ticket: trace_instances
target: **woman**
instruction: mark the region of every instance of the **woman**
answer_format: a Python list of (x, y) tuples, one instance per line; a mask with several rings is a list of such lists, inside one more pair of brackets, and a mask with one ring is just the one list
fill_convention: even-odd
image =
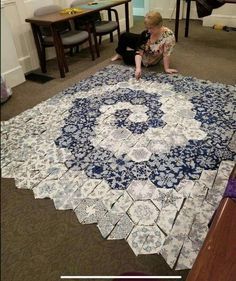
[(136, 66), (135, 75), (136, 79), (139, 79), (141, 76), (141, 64), (147, 67), (153, 65), (157, 64), (163, 57), (164, 68), (165, 72), (170, 74), (177, 73), (177, 70), (170, 68), (170, 56), (173, 50), (175, 43), (175, 38), (173, 32), (168, 28), (163, 26), (163, 22), (162, 17), (159, 12), (148, 12), (145, 18), (145, 26), (147, 30), (143, 31), (141, 35), (130, 33), (125, 33), (121, 35), (119, 41), (118, 46), (116, 50), (117, 54), (112, 58), (112, 61), (123, 59), (126, 64), (131, 64)]

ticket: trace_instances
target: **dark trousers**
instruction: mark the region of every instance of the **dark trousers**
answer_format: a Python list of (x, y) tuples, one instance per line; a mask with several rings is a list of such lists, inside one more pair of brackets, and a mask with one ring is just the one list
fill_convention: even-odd
[[(121, 35), (118, 43), (118, 47), (116, 48), (116, 52), (120, 55), (122, 56), (124, 63), (130, 65), (134, 65), (135, 63), (135, 57), (137, 48), (140, 41), (140, 36), (141, 35), (137, 34), (126, 32)], [(127, 46), (128, 47), (134, 50), (127, 50)]]

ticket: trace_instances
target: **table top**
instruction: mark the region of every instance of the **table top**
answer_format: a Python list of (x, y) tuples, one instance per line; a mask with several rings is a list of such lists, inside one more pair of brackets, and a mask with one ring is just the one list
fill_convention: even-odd
[(104, 9), (113, 7), (130, 2), (132, 0), (99, 0), (97, 1), (93, 1), (97, 3), (98, 4), (92, 5), (88, 5), (89, 2), (92, 2), (90, 1), (86, 1), (78, 6), (77, 8), (81, 9), (81, 12), (73, 14), (62, 14), (59, 12), (49, 14), (41, 16), (36, 16), (29, 18), (28, 18), (24, 21), (31, 23), (49, 24), (60, 22), (73, 19), (77, 17), (78, 17), (90, 14), (96, 12), (94, 11), (99, 11)]

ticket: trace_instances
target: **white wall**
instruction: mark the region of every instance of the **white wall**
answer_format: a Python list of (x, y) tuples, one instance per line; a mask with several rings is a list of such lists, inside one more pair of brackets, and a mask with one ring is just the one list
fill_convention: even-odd
[[(190, 18), (192, 19), (196, 19), (201, 20), (203, 19), (198, 18), (196, 6), (196, 1), (191, 1)], [(186, 15), (187, 5), (185, 1), (183, 4), (182, 17), (185, 18), (186, 18)]]
[[(2, 0), (2, 2), (10, 2), (10, 5), (5, 5), (4, 12), (5, 19), (8, 24), (8, 27), (6, 23), (1, 24), (2, 34), (9, 34), (12, 40), (11, 42), (14, 47), (17, 56), (11, 55), (14, 57), (15, 65), (5, 64), (9, 61), (5, 59), (2, 60), (2, 72), (7, 70), (9, 73), (8, 75), (9, 77), (17, 65), (22, 68), (23, 73), (26, 73), (35, 69), (39, 68), (39, 63), (36, 49), (30, 24), (25, 22), (25, 19), (33, 16), (34, 10), (40, 7), (52, 4), (57, 4), (62, 6), (63, 8), (68, 7), (73, 0)], [(119, 11), (119, 14), (121, 30), (125, 30), (125, 11), (124, 4), (115, 8)], [(2, 46), (2, 53), (7, 54), (13, 54), (12, 48), (11, 48), (6, 44), (6, 40), (4, 40), (4, 44)], [(55, 52), (54, 48), (47, 48), (47, 59), (55, 57)], [(134, 25), (133, 24), (132, 5), (130, 2), (130, 26)], [(10, 66), (13, 69), (9, 69)]]
[(18, 56), (15, 44), (9, 23), (5, 13), (5, 10), (13, 4), (9, 1), (2, 1), (1, 4), (1, 74), (5, 79), (7, 86), (12, 87), (13, 87), (25, 81), (24, 73), (21, 65), (18, 59)]
[(236, 27), (236, 4), (226, 4), (221, 7), (217, 9), (213, 10), (213, 11), (212, 15), (204, 18), (203, 21), (203, 25), (206, 26), (211, 26), (211, 27), (215, 24), (226, 25), (232, 27)]
[[(17, 55), (18, 61), (22, 68), (24, 73), (25, 73), (38, 68), (39, 66), (38, 58), (36, 49), (30, 24), (26, 23), (25, 18), (33, 16), (33, 11), (37, 8), (46, 5), (50, 4), (57, 3), (57, 1), (49, 0), (11, 0), (11, 5), (7, 5), (4, 9), (4, 13), (8, 23), (9, 23), (9, 31), (13, 38)], [(48, 51), (48, 57), (50, 58), (55, 56), (55, 53), (52, 47), (52, 49)], [(2, 28), (5, 29), (7, 25), (3, 25)], [(8, 0), (4, 2), (9, 2)]]
[[(149, 3), (150, 8), (148, 9), (160, 12), (163, 18), (168, 18), (166, 19), (175, 18), (175, 12), (176, 4), (176, 0), (149, 0), (150, 5)], [(180, 19), (182, 16), (182, 11), (183, 3), (181, 0)]]
[[(197, 14), (196, 3), (197, 2), (193, 1), (191, 3), (190, 18), (193, 19), (198, 19), (203, 21), (203, 25), (206, 26), (212, 26), (215, 24), (219, 24), (231, 26), (235, 27), (236, 25), (236, 4), (226, 4), (221, 7), (217, 9), (214, 9), (211, 16), (206, 17), (202, 18), (198, 18)], [(167, 18), (167, 19), (171, 18), (174, 19), (175, 17), (176, 0), (144, 0), (150, 3), (149, 6), (149, 10), (156, 10), (160, 12), (162, 14), (163, 18)], [(180, 15), (180, 19), (185, 18), (186, 14), (186, 9), (187, 5), (185, 1), (181, 1)]]
[[(175, 19), (176, 9), (176, 0), (146, 0), (144, 1), (149, 1), (150, 10), (155, 10), (161, 13), (162, 17), (166, 19)], [(192, 1), (191, 6), (190, 15), (191, 19), (195, 19), (197, 18), (196, 5), (195, 1)], [(185, 18), (186, 12), (186, 2), (182, 0), (180, 6), (180, 19)]]
[(133, 0), (133, 7), (138, 8), (144, 8), (144, 0)]
[(144, 16), (146, 11), (145, 10), (145, 6), (148, 1), (149, 3), (149, 0), (134, 0), (132, 1), (133, 3), (133, 14), (136, 16)]

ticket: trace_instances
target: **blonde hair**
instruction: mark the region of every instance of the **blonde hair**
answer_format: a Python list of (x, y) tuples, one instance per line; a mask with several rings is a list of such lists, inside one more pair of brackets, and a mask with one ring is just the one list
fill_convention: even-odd
[(160, 13), (156, 11), (151, 11), (147, 13), (144, 20), (145, 26), (150, 27), (156, 26), (160, 26), (161, 27), (163, 23), (163, 21), (162, 17)]

